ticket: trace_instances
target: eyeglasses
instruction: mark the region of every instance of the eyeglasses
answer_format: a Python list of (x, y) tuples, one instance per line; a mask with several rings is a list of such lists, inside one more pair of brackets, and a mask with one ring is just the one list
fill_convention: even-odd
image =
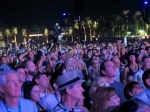
[(101, 87), (105, 87), (103, 86), (108, 87), (111, 85), (108, 83), (99, 83), (100, 88)]

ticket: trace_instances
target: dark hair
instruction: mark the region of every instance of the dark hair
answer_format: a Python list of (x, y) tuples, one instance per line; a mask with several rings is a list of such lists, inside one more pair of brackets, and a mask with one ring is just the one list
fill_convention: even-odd
[(56, 79), (61, 75), (63, 74), (61, 73), (54, 73), (50, 79), (50, 84), (54, 91), (54, 87), (53, 84), (56, 83)]
[(150, 58), (150, 56), (143, 56), (142, 58), (142, 62), (146, 61), (145, 60), (145, 59)]
[(45, 73), (41, 73), (39, 72), (33, 76), (32, 82), (33, 84), (37, 84), (35, 80), (40, 78), (42, 75), (47, 75)]
[(41, 60), (41, 59), (43, 52), (41, 51), (37, 51), (36, 59), (37, 61)]
[(101, 71), (106, 69), (104, 64), (106, 64), (104, 63), (110, 60), (105, 60), (101, 63), (100, 68), (100, 73), (103, 77), (105, 75), (102, 73), (103, 72)]
[(150, 79), (150, 69), (149, 69), (144, 72), (142, 77), (143, 81), (143, 82), (146, 88), (147, 87), (148, 89), (149, 85), (146, 83), (146, 79)]
[(119, 112), (138, 112), (136, 111), (140, 112), (138, 111), (143, 112), (141, 111), (140, 110), (140, 109), (143, 110), (141, 109), (148, 108), (146, 109), (150, 108), (150, 106), (144, 102), (138, 99), (133, 99), (135, 100), (128, 101), (123, 103), (120, 107), (118, 111)]
[(25, 92), (24, 90), (24, 98), (27, 99), (31, 100), (31, 92), (34, 86), (39, 86), (36, 84), (31, 83), (33, 84), (28, 84), (27, 86), (28, 90), (27, 88)]
[(135, 85), (141, 85), (137, 82), (134, 81), (130, 82), (125, 86), (124, 91), (124, 95), (126, 99), (127, 99), (129, 100), (133, 97), (129, 95), (129, 91), (130, 93), (134, 88)]

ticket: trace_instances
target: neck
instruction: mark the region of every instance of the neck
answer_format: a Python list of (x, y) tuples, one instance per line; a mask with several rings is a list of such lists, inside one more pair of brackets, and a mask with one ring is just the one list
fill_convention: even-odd
[(5, 97), (5, 103), (10, 107), (14, 107), (18, 106), (19, 98), (17, 97), (13, 98), (7, 97)]
[(130, 64), (132, 65), (136, 65), (136, 62), (135, 61)]
[(62, 96), (62, 101), (65, 105), (69, 111), (72, 111), (73, 107), (75, 106), (77, 101), (73, 100), (70, 96), (66, 95), (64, 96)]
[(44, 93), (45, 95), (45, 90), (47, 89), (41, 86), (39, 86), (40, 92), (40, 93)]
[(32, 81), (33, 77), (33, 75), (27, 74), (27, 77), (26, 78), (30, 81)]
[(110, 83), (114, 83), (114, 77), (106, 77), (107, 81)]

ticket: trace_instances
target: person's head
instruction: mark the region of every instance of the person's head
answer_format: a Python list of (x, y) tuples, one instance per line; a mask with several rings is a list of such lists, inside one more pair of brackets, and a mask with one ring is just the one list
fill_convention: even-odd
[(122, 57), (124, 54), (125, 56), (126, 50), (125, 48), (121, 48), (121, 53)]
[(148, 56), (143, 56), (142, 60), (143, 64), (143, 69), (145, 70), (150, 69), (150, 57)]
[(38, 86), (39, 85), (33, 84), (32, 84), (28, 85), (28, 87), (27, 91), (25, 91), (25, 93), (24, 97), (27, 99), (31, 100), (35, 103), (39, 102), (40, 100), (40, 90)]
[(69, 69), (69, 68), (73, 68), (74, 67), (74, 63), (75, 61), (73, 57), (70, 56), (66, 58), (64, 62), (64, 68), (67, 72)]
[(97, 88), (97, 89), (94, 95), (93, 102), (91, 109), (91, 112), (102, 112), (106, 109), (112, 106), (119, 106), (120, 104), (120, 100), (116, 93), (116, 90), (114, 88), (110, 87), (101, 87)]
[(1, 59), (1, 63), (6, 65), (8, 62), (8, 61), (6, 56), (2, 56)]
[(129, 51), (128, 54), (128, 58), (127, 56), (129, 63), (129, 64), (136, 61), (135, 53), (133, 51)]
[(143, 82), (146, 88), (150, 88), (150, 69), (148, 69), (143, 73), (142, 78)]
[(36, 60), (38, 61), (42, 59), (40, 58), (42, 58), (44, 62), (46, 58), (44, 52), (40, 51), (37, 51)]
[(108, 60), (106, 60), (102, 62), (100, 66), (100, 72), (102, 76), (111, 77), (116, 77), (116, 68), (113, 62)]
[(33, 83), (38, 85), (39, 87), (48, 88), (49, 84), (49, 81), (47, 76), (45, 75), (47, 74), (41, 73), (36, 73), (38, 74), (34, 75), (32, 81)]
[(129, 83), (133, 81), (134, 76), (131, 74), (130, 73), (127, 77), (127, 83)]
[(106, 78), (104, 77), (99, 77), (95, 79), (92, 81), (92, 83), (90, 87), (89, 94), (90, 98), (92, 98), (93, 100), (94, 94), (95, 92), (98, 87), (108, 87), (109, 85), (110, 84), (106, 82), (108, 82)]
[(112, 57), (111, 61), (113, 62), (117, 69), (118, 68), (120, 67), (120, 60), (118, 56), (113, 56), (115, 57)]
[(34, 63), (32, 61), (28, 60), (24, 62), (23, 62), (25, 73), (26, 71), (26, 75), (34, 75), (36, 71), (36, 67)]
[(65, 98), (67, 97), (71, 99), (73, 101), (79, 101), (81, 99), (82, 95), (82, 93), (84, 90), (82, 87), (82, 82), (84, 82), (84, 80), (81, 80), (75, 72), (71, 71), (68, 72), (62, 75), (57, 78), (56, 83), (58, 86), (58, 91), (60, 91), (61, 96)]
[(31, 50), (28, 54), (28, 58), (32, 60), (34, 59), (34, 52), (32, 51)]
[(18, 67), (14, 69), (18, 72), (19, 80), (20, 83), (24, 83), (26, 79), (26, 75), (23, 67), (21, 66)]
[(99, 67), (99, 60), (92, 59), (92, 67), (97, 68)]
[(125, 86), (124, 91), (124, 95), (126, 99), (130, 100), (130, 99), (138, 94), (142, 93), (143, 92), (142, 88), (141, 88), (139, 83), (137, 82), (132, 81), (132, 82), (129, 83)]
[(21, 94), (21, 87), (19, 83), (19, 80), (18, 73), (14, 71), (2, 71), (4, 72), (0, 72), (0, 93), (2, 97), (2, 98), (6, 99), (4, 98), (19, 98), (19, 97)]
[(133, 99), (133, 100), (125, 102), (121, 105), (117, 112), (149, 112), (150, 108), (150, 106), (144, 102), (138, 99)]
[(59, 59), (64, 60), (65, 60), (66, 56), (66, 52), (64, 50), (60, 50), (58, 53), (59, 55)]

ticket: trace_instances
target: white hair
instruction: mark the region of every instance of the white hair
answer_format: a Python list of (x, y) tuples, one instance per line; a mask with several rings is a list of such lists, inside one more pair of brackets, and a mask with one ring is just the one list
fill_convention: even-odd
[[(18, 77), (18, 73), (16, 71), (10, 70), (8, 71), (4, 71), (0, 72), (0, 87), (4, 87), (6, 83), (6, 77), (11, 74), (17, 75)], [(4, 93), (0, 92), (0, 99), (3, 99), (3, 94)]]

